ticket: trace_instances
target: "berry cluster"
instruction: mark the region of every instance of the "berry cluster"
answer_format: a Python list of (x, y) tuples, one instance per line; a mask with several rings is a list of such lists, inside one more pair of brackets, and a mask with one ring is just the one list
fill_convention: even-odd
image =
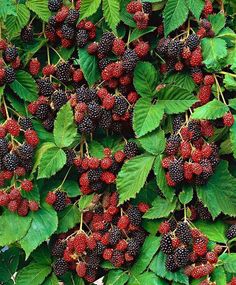
[(215, 133), (213, 127), (210, 121), (202, 121), (192, 120), (186, 123), (181, 116), (177, 116), (173, 122), (174, 133), (167, 139), (165, 152), (167, 156), (162, 161), (162, 166), (167, 170), (166, 177), (168, 185), (173, 186), (185, 182), (201, 185), (206, 183), (211, 175), (213, 175), (215, 169), (219, 162), (219, 158), (218, 147), (213, 143), (209, 144), (204, 139), (211, 136)]
[(65, 209), (67, 205), (71, 204), (71, 200), (70, 199), (65, 192), (61, 191), (57, 189), (53, 192), (52, 191), (48, 192), (48, 193), (45, 200), (48, 204), (53, 206), (56, 211), (59, 212)]
[(160, 247), (162, 252), (166, 255), (166, 259), (165, 264), (168, 271), (174, 272), (182, 268), (183, 268), (186, 275), (191, 277), (195, 279), (199, 279), (210, 274), (214, 269), (214, 267), (218, 260), (218, 256), (222, 250), (221, 246), (216, 245), (213, 251), (208, 251), (208, 239), (201, 231), (196, 228), (190, 228), (187, 222), (176, 222), (172, 218), (171, 220), (162, 222), (159, 228), (159, 231), (162, 235)]
[(83, 157), (85, 158), (76, 157), (74, 160), (74, 164), (77, 168), (80, 177), (79, 181), (81, 192), (85, 195), (95, 192), (101, 192), (106, 186), (114, 183), (116, 179), (116, 176), (121, 168), (123, 164), (125, 159), (130, 159), (138, 154), (138, 148), (135, 142), (129, 142), (124, 146), (124, 151), (118, 150), (113, 156), (109, 148), (104, 148), (104, 158), (100, 159), (93, 157)]
[(79, 277), (83, 278), (88, 282), (94, 282), (98, 276), (102, 261), (110, 261), (116, 267), (126, 267), (130, 265), (134, 262), (145, 239), (146, 233), (141, 227), (142, 213), (148, 209), (148, 205), (133, 206), (129, 204), (118, 207), (118, 194), (115, 192), (111, 193), (106, 193), (102, 196), (96, 194), (90, 206), (88, 206), (89, 210), (85, 210), (83, 217), (83, 225), (71, 231), (67, 234), (57, 239), (52, 248), (52, 254), (57, 258), (54, 264), (54, 273), (59, 276), (64, 274), (68, 270), (75, 270)]

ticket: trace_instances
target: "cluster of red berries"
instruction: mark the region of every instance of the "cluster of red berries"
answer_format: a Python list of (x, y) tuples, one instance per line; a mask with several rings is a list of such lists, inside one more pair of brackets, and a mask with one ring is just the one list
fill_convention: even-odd
[(86, 195), (95, 192), (101, 192), (106, 186), (114, 183), (116, 179), (116, 176), (121, 168), (125, 160), (133, 157), (138, 154), (138, 149), (137, 145), (133, 142), (129, 142), (124, 146), (124, 151), (120, 150), (116, 152), (113, 156), (109, 148), (104, 148), (104, 158), (100, 159), (93, 157), (83, 157), (85, 158), (77, 157), (74, 160), (74, 164), (78, 170), (79, 176), (79, 183), (82, 194)]
[(167, 139), (165, 152), (167, 156), (162, 161), (162, 166), (167, 170), (166, 177), (168, 185), (173, 186), (185, 182), (201, 185), (206, 183), (211, 175), (213, 175), (215, 169), (219, 162), (219, 158), (218, 147), (213, 143), (210, 144), (205, 142), (205, 138), (210, 137), (214, 134), (214, 130), (210, 121), (202, 121), (192, 120), (186, 123), (185, 124), (179, 115), (174, 122), (177, 131)]
[(136, 2), (135, 0), (130, 2), (129, 2), (126, 7), (127, 12), (133, 16), (133, 19), (136, 23), (137, 28), (140, 30), (146, 29), (149, 23), (150, 17), (152, 13), (152, 4), (148, 2), (142, 2), (138, 0)]
[(66, 234), (59, 236), (52, 248), (52, 254), (57, 258), (54, 264), (54, 273), (59, 276), (64, 274), (67, 270), (75, 270), (79, 277), (83, 278), (88, 282), (94, 282), (98, 277), (99, 271), (102, 270), (101, 265), (102, 261), (110, 261), (116, 268), (129, 266), (134, 262), (145, 239), (146, 234), (141, 226), (142, 214), (148, 210), (149, 205), (142, 203), (137, 206), (127, 205), (118, 207), (118, 194), (114, 192), (101, 195), (95, 195), (93, 200), (83, 214), (83, 225), (70, 231)]
[(222, 248), (220, 245), (216, 245), (212, 251), (208, 251), (208, 239), (199, 229), (195, 228), (191, 228), (187, 222), (177, 222), (173, 219), (162, 222), (159, 228), (159, 231), (162, 235), (160, 248), (162, 252), (166, 255), (166, 259), (165, 264), (167, 270), (173, 272), (177, 271), (182, 268), (183, 268), (186, 275), (191, 277), (195, 279), (199, 279), (208, 275), (213, 272), (214, 268), (218, 261), (218, 255), (222, 252)]

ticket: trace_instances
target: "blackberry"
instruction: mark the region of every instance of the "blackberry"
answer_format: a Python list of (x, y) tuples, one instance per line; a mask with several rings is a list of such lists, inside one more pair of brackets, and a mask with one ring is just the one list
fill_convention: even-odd
[(176, 232), (176, 236), (185, 244), (189, 244), (190, 243), (192, 239), (191, 230), (190, 228), (186, 222), (179, 222), (177, 226)]
[(67, 103), (67, 97), (65, 92), (61, 90), (57, 90), (53, 93), (52, 98), (52, 100), (54, 108), (54, 109), (58, 111), (61, 107)]
[(98, 103), (100, 102), (99, 100), (99, 96), (98, 98), (96, 89), (92, 88), (88, 89), (87, 90), (87, 95), (90, 101), (94, 101), (94, 102)]
[(195, 141), (201, 138), (202, 134), (201, 133), (201, 126), (199, 121), (193, 120), (189, 122), (188, 126), (188, 130), (192, 133), (192, 138), (191, 136), (192, 141)]
[(49, 79), (50, 78), (43, 78), (45, 79), (41, 78), (43, 79), (38, 79), (37, 82), (39, 90), (39, 93), (44, 96), (49, 97), (53, 94), (54, 90), (52, 84)]
[(33, 163), (32, 159), (26, 160), (22, 160), (21, 158), (20, 164), (21, 162), (21, 166), (23, 166), (25, 168), (26, 172), (31, 172), (33, 168)]
[(121, 116), (125, 114), (128, 108), (128, 103), (125, 98), (124, 98), (120, 96), (116, 96), (115, 99), (115, 103), (113, 109), (114, 113), (115, 113)]
[(175, 134), (171, 134), (169, 138), (167, 140), (165, 152), (169, 155), (172, 155), (176, 153), (177, 152), (180, 145), (181, 140), (179, 135)]
[(100, 60), (99, 60), (98, 64), (100, 69), (102, 70), (106, 68), (105, 67), (111, 63), (112, 61), (108, 58), (104, 58)]
[(61, 28), (61, 31), (64, 38), (67, 39), (71, 40), (73, 39), (75, 35), (75, 31), (74, 27), (71, 26), (67, 24), (63, 24)]
[(113, 157), (112, 160), (112, 164), (110, 168), (109, 167), (109, 171), (115, 174), (118, 173), (121, 168), (121, 164), (118, 163), (118, 161), (117, 163)]
[(70, 25), (74, 25), (76, 24), (79, 17), (79, 13), (78, 11), (74, 9), (70, 9), (66, 18), (65, 22)]
[(55, 203), (54, 202), (53, 206), (56, 211), (62, 211), (66, 206), (66, 195), (65, 193), (60, 191), (56, 191), (55, 193), (57, 197)]
[(168, 254), (168, 255), (173, 253), (173, 249), (172, 242), (171, 238), (169, 234), (166, 234), (162, 236), (160, 244), (160, 248), (163, 253)]
[(131, 206), (126, 212), (127, 215), (129, 219), (131, 224), (137, 226), (141, 224), (142, 219), (142, 215), (138, 208), (135, 206)]
[(1, 158), (0, 159), (0, 171), (4, 170), (4, 166)]
[(66, 166), (72, 166), (73, 164), (74, 158), (75, 160), (76, 155), (75, 151), (72, 149), (68, 149), (64, 151), (66, 155)]
[(30, 118), (26, 117), (21, 117), (19, 120), (19, 124), (21, 128), (21, 129), (25, 131), (29, 129), (33, 129), (33, 127), (32, 120)]
[(148, 2), (143, 2), (142, 4), (144, 13), (149, 14), (153, 13), (152, 12), (152, 4)]
[(9, 84), (13, 82), (16, 78), (15, 70), (11, 67), (9, 66), (5, 68), (5, 82)]
[(4, 52), (4, 56), (6, 61), (8, 62), (12, 62), (13, 61), (17, 58), (18, 54), (17, 48), (15, 47), (7, 47)]
[(127, 49), (124, 54), (122, 58), (122, 65), (125, 71), (128, 72), (132, 72), (134, 70), (139, 59), (138, 55), (136, 54), (135, 50), (129, 49)]
[(206, 19), (202, 19), (200, 23), (202, 27), (206, 29), (207, 30), (211, 30), (212, 26), (210, 22)]
[(121, 123), (117, 121), (114, 121), (111, 126), (111, 129), (113, 132), (118, 134), (121, 133), (122, 127)]
[(53, 116), (49, 116), (47, 119), (42, 122), (43, 127), (48, 131), (52, 131), (54, 127), (54, 118)]
[(100, 241), (98, 241), (95, 250), (94, 248), (94, 252), (98, 255), (101, 255), (106, 247), (107, 246), (103, 245)]
[(177, 225), (177, 220), (176, 222), (175, 218), (171, 217), (168, 222), (169, 222), (170, 226), (170, 230), (173, 231), (176, 229)]
[(162, 56), (165, 57), (167, 54), (168, 50), (168, 46), (170, 42), (170, 40), (168, 37), (167, 39), (163, 38), (159, 41), (157, 48), (157, 52)]
[(5, 156), (8, 152), (8, 143), (6, 139), (4, 138), (0, 138), (0, 157), (1, 157)]
[(57, 79), (65, 83), (69, 81), (70, 81), (71, 69), (69, 62), (64, 62), (62, 63), (57, 66), (56, 75)]
[(124, 255), (121, 251), (115, 250), (114, 250), (112, 255), (111, 262), (115, 267), (120, 267), (124, 262)]
[(21, 145), (17, 148), (17, 152), (18, 156), (22, 159), (24, 159), (28, 160), (33, 158), (34, 150), (32, 146), (26, 143), (25, 143)]
[(203, 220), (210, 220), (212, 219), (212, 215), (210, 213), (207, 207), (204, 207), (203, 203), (199, 201), (197, 204), (197, 212), (199, 216), (200, 219)]
[(146, 236), (146, 234), (144, 230), (141, 229), (132, 233), (132, 236), (140, 245), (144, 243)]
[(115, 39), (115, 36), (110, 32), (104, 32), (102, 36), (98, 45), (98, 53), (105, 54), (106, 54), (111, 51), (113, 43)]
[(127, 158), (129, 159), (135, 156), (139, 153), (138, 146), (136, 143), (131, 141), (132, 142), (129, 142), (125, 145), (124, 150), (124, 152)]
[(37, 110), (35, 114), (35, 115), (38, 119), (45, 120), (49, 115), (51, 111), (51, 109), (49, 105), (44, 103), (43, 104), (39, 104), (37, 108)]
[(98, 267), (99, 265), (101, 260), (100, 259), (100, 258), (94, 251), (92, 252), (93, 251), (89, 252), (88, 253), (86, 257), (86, 261), (88, 265), (88, 267), (92, 268), (93, 269), (99, 268)]
[(167, 71), (170, 72), (175, 70), (175, 65), (177, 61), (176, 62), (176, 58), (168, 58), (167, 60), (166, 58)]
[(104, 212), (104, 208), (103, 207), (99, 205), (99, 206), (94, 209), (94, 212), (97, 214), (103, 214)]
[(132, 238), (128, 240), (127, 252), (131, 255), (133, 256), (137, 256), (137, 255), (139, 252), (140, 248), (140, 244), (136, 239)]
[(93, 132), (95, 128), (94, 124), (93, 126), (93, 121), (87, 116), (85, 116), (83, 120), (78, 126), (79, 131), (83, 133), (87, 133), (88, 134)]
[(93, 268), (89, 266), (88, 268), (87, 266), (86, 275), (85, 277), (87, 281), (88, 280), (89, 283), (94, 282), (96, 278), (96, 268)]
[(88, 115), (90, 119), (94, 120), (98, 120), (100, 117), (102, 112), (101, 108), (96, 102), (92, 101), (92, 102), (88, 104)]
[(178, 114), (180, 115), (175, 116), (172, 123), (173, 127), (174, 134), (175, 133), (177, 133), (180, 129), (184, 123), (184, 118), (182, 114)]
[(13, 153), (9, 153), (4, 156), (2, 162), (3, 160), (3, 164), (6, 169), (6, 170), (13, 171), (16, 169), (19, 164), (19, 158)]
[(78, 103), (83, 102), (83, 103), (87, 103), (91, 100), (90, 99), (88, 95), (88, 89), (86, 87), (82, 86), (76, 89), (76, 96), (77, 94), (76, 98)]
[(104, 184), (100, 181), (96, 182), (90, 184), (90, 188), (93, 192), (97, 192), (102, 190), (104, 186)]
[(50, 16), (50, 17), (48, 21), (48, 24), (53, 27), (55, 27), (57, 24), (56, 20), (56, 16), (54, 15)]
[(48, 6), (49, 10), (53, 12), (57, 12), (61, 7), (63, 3), (63, 0), (49, 0), (48, 2)]
[(178, 270), (178, 266), (175, 262), (175, 259), (173, 254), (169, 254), (171, 255), (167, 255), (166, 259), (165, 264), (166, 269), (171, 272), (174, 272)]
[(190, 51), (194, 51), (199, 45), (200, 44), (200, 40), (198, 36), (196, 34), (193, 34), (189, 35), (189, 36), (186, 41), (186, 46), (189, 47)]
[(187, 265), (189, 260), (189, 250), (187, 248), (181, 247), (175, 250), (174, 256), (175, 262), (178, 266), (179, 267), (183, 267)]
[(53, 266), (53, 269), (56, 276), (61, 276), (63, 275), (68, 271), (69, 267), (67, 263), (64, 259), (60, 258), (56, 260)]
[(95, 182), (99, 181), (102, 173), (102, 170), (99, 168), (95, 169), (90, 169), (88, 172), (88, 176), (89, 182)]
[(230, 240), (235, 238), (236, 236), (236, 224), (232, 225), (231, 225), (226, 234), (227, 239), (229, 239)]
[(88, 32), (86, 30), (82, 29), (81, 30), (77, 30), (76, 37), (76, 43), (79, 48), (81, 48), (85, 46), (88, 41), (89, 37)]
[(184, 176), (183, 161), (182, 159), (177, 159), (179, 160), (174, 159), (176, 160), (170, 162), (169, 169), (170, 176), (173, 181), (177, 183), (179, 183), (183, 181), (184, 180)]
[(115, 226), (110, 230), (109, 235), (109, 243), (112, 245), (116, 245), (121, 238), (122, 237), (121, 232), (118, 228), (118, 227)]
[(59, 242), (56, 242), (52, 248), (52, 251), (51, 252), (53, 256), (58, 257), (63, 257), (64, 250), (66, 249), (66, 244), (63, 242), (61, 241), (57, 241)]
[(180, 54), (182, 52), (183, 46), (181, 42), (177, 39), (175, 40), (173, 40), (169, 42), (168, 47), (168, 52), (167, 50), (168, 57), (173, 58), (177, 58)]
[(25, 26), (21, 31), (21, 40), (25, 43), (29, 43), (33, 41), (34, 37), (33, 33), (33, 29), (31, 25), (27, 26)]
[(113, 119), (112, 121), (112, 115), (111, 111), (104, 109), (102, 109), (101, 118), (100, 116), (99, 123), (99, 127), (100, 127), (104, 129), (109, 129), (111, 127)]

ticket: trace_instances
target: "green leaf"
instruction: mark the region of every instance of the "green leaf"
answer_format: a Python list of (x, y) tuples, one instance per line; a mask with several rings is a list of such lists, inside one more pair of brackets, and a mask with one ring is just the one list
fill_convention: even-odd
[(145, 135), (138, 139), (144, 149), (150, 153), (155, 155), (160, 154), (164, 151), (165, 147), (165, 143), (166, 143), (165, 139), (165, 135), (163, 130), (156, 130), (151, 133)]
[(80, 18), (81, 20), (94, 14), (98, 9), (101, 3), (101, 0), (84, 0), (81, 2), (80, 13)]
[(59, 282), (55, 274), (53, 272), (53, 274), (47, 277), (43, 283), (43, 285), (58, 285), (59, 283)]
[(225, 253), (220, 256), (220, 260), (223, 261), (223, 265), (226, 271), (232, 273), (236, 273), (236, 253), (231, 253), (229, 254)]
[(139, 275), (131, 275), (130, 279), (129, 280), (128, 285), (141, 285), (145, 284), (152, 285), (167, 285), (167, 283), (166, 282), (162, 280), (153, 273), (151, 272), (144, 272), (143, 274)]
[(199, 19), (201, 15), (202, 11), (204, 7), (204, 1), (202, 0), (187, 0), (187, 4), (189, 9), (196, 18)]
[(153, 257), (159, 248), (160, 244), (160, 237), (152, 236), (151, 235), (146, 238), (144, 243), (141, 248), (137, 261), (134, 264), (131, 269), (131, 274), (137, 275), (140, 274), (147, 268), (151, 261)]
[(186, 89), (190, 92), (193, 92), (195, 88), (195, 84), (192, 78), (189, 74), (185, 73), (173, 73), (175, 74), (171, 74), (166, 78), (165, 83), (167, 83), (172, 84), (181, 88)]
[(18, 97), (10, 93), (5, 93), (5, 98), (7, 98), (7, 99), (11, 104), (14, 109), (15, 110), (20, 114), (23, 116), (27, 116), (26, 108), (25, 103), (25, 102)]
[(120, 11), (120, 1), (118, 0), (103, 0), (102, 4), (103, 12), (104, 17), (110, 28), (115, 32), (116, 32), (116, 28), (120, 21), (119, 13)]
[(144, 97), (148, 97), (152, 98), (155, 94), (158, 81), (159, 77), (156, 69), (151, 63), (147, 62), (139, 62), (136, 67), (134, 73), (134, 85), (136, 90), (140, 96)]
[(223, 285), (227, 284), (226, 275), (224, 269), (224, 267), (223, 266), (219, 266), (215, 268), (211, 276), (212, 281), (218, 282), (217, 283), (217, 285)]
[(200, 220), (195, 223), (195, 226), (201, 230), (209, 239), (209, 240), (220, 243), (226, 243), (227, 241), (227, 239), (225, 235), (227, 228), (226, 224), (219, 220), (220, 221), (213, 221), (215, 222), (207, 221), (200, 221)]
[(134, 119), (133, 124), (134, 130), (137, 136), (140, 137), (154, 130), (159, 126), (161, 121), (164, 114), (164, 107), (159, 104), (152, 104), (151, 100), (148, 98), (140, 98), (137, 102), (134, 109)]
[(79, 203), (79, 209), (81, 212), (85, 209), (92, 203), (94, 196), (94, 194), (90, 194), (92, 195), (85, 195), (80, 198)]
[(56, 232), (57, 233), (62, 233), (66, 232), (75, 226), (80, 220), (80, 212), (77, 206), (75, 205), (69, 205), (62, 211), (58, 213), (58, 220), (59, 218), (58, 224), (58, 228)]
[(155, 157), (148, 154), (142, 154), (144, 155), (137, 156), (134, 158), (126, 162), (123, 166), (121, 170), (118, 175), (117, 182), (117, 187), (119, 194), (119, 203), (121, 204), (131, 198), (135, 198), (136, 194), (140, 191), (143, 186), (152, 167)]
[(156, 27), (152, 27), (151, 26), (147, 27), (148, 28), (142, 30), (135, 28), (131, 34), (130, 38), (130, 42), (132, 42), (136, 40), (137, 39), (138, 39), (146, 34), (147, 34), (154, 31), (155, 29), (156, 31)]
[(32, 76), (28, 73), (22, 70), (20, 70), (16, 72), (16, 78), (13, 83), (10, 84), (11, 89), (22, 99), (25, 101), (31, 102), (35, 100), (37, 100), (38, 96), (37, 85)]
[(39, 246), (36, 250), (32, 252), (31, 256), (36, 263), (38, 263), (46, 265), (51, 265), (52, 260), (51, 259), (50, 252), (48, 247), (47, 242), (45, 242)]
[(144, 215), (143, 217), (147, 219), (154, 219), (168, 217), (170, 213), (174, 211), (176, 206), (177, 199), (173, 199), (172, 201), (167, 200), (160, 197), (158, 197), (153, 201), (152, 206)]
[(54, 144), (54, 138), (52, 133), (47, 131), (44, 127), (43, 127), (41, 122), (37, 120), (32, 120), (33, 124), (33, 126), (38, 135), (38, 136), (40, 140), (40, 142), (44, 142), (46, 143), (51, 142), (51, 143), (53, 142)]
[(173, 31), (179, 27), (186, 21), (188, 14), (189, 11), (187, 6), (185, 0), (168, 0), (165, 7), (163, 14), (164, 20), (164, 27), (165, 37), (166, 37)]
[(236, 89), (236, 82), (235, 78), (231, 76), (228, 74), (226, 74), (223, 81), (224, 85), (225, 88), (230, 91), (235, 91)]
[(38, 178), (38, 179), (43, 178), (48, 178), (52, 176), (60, 170), (62, 169), (66, 162), (66, 156), (65, 152), (61, 149), (55, 146), (56, 147), (51, 147), (45, 151), (43, 156), (41, 158), (39, 163)]
[(197, 189), (198, 196), (199, 198), (209, 210), (213, 218), (217, 217), (221, 212), (227, 215), (232, 216), (236, 216), (236, 194), (235, 190), (236, 186), (236, 179), (229, 173), (228, 168), (228, 162), (222, 160), (218, 166), (213, 176), (209, 180), (207, 184), (202, 186), (198, 186)]
[(167, 114), (176, 114), (184, 112), (190, 107), (197, 101), (196, 97), (193, 95), (187, 90), (174, 85), (170, 85), (163, 88), (157, 93), (158, 99), (157, 105), (159, 105), (164, 109)]
[[(100, 72), (96, 56), (88, 54), (87, 50), (86, 48), (82, 48), (78, 50), (80, 51), (79, 52), (80, 66), (83, 72), (84, 76), (86, 80), (90, 86), (96, 82), (99, 81), (100, 77)], [(94, 2), (93, 0), (92, 2)]]
[(136, 27), (136, 24), (134, 20), (133, 19), (133, 15), (129, 14), (126, 9), (127, 4), (131, 1), (129, 0), (121, 0), (121, 6), (120, 17), (123, 22), (127, 25), (134, 28)]
[(226, 20), (224, 14), (222, 13), (217, 13), (219, 14), (209, 15), (208, 19), (211, 23), (212, 25), (212, 29), (214, 32), (216, 36), (223, 28), (224, 28)]
[(55, 143), (59, 148), (69, 147), (74, 141), (76, 137), (77, 133), (77, 129), (74, 121), (74, 117), (72, 109), (69, 102), (63, 106), (57, 114), (57, 115), (54, 126), (54, 131), (53, 131)]
[(9, 212), (11, 211), (6, 210), (0, 217), (0, 246), (2, 246), (9, 245), (19, 240), (23, 237), (24, 237), (28, 230), (30, 226), (32, 218), (28, 216), (22, 217), (15, 213)]
[(188, 277), (183, 273), (180, 271), (175, 272), (173, 273), (167, 270), (165, 266), (165, 262), (166, 258), (165, 254), (161, 252), (158, 253), (158, 254), (153, 260), (150, 266), (150, 269), (159, 276), (168, 280), (179, 282), (179, 283), (188, 285), (189, 283)]
[(200, 107), (196, 108), (193, 114), (191, 115), (193, 119), (207, 119), (212, 120), (223, 117), (223, 116), (229, 109), (225, 104), (216, 99), (215, 99)]
[(30, 12), (27, 7), (23, 4), (18, 4), (17, 7), (17, 15), (9, 15), (6, 20), (6, 25), (7, 31), (9, 35), (10, 39), (11, 39), (19, 35), (23, 27), (27, 25), (28, 22), (30, 17)]
[(154, 166), (154, 172), (156, 176), (157, 185), (158, 185), (160, 189), (163, 194), (168, 200), (172, 200), (175, 194), (174, 189), (167, 184), (165, 176), (165, 172), (162, 166), (161, 162), (163, 158), (162, 156), (158, 156), (155, 161)]
[(230, 140), (232, 145), (232, 149), (234, 157), (236, 158), (236, 117), (234, 114), (234, 123), (232, 127), (231, 125), (230, 132)]
[(128, 274), (124, 272), (121, 270), (110, 270), (107, 275), (106, 278), (106, 285), (123, 285), (127, 282), (129, 278)]
[(104, 157), (104, 146), (100, 143), (94, 140), (93, 141), (92, 140), (90, 144), (89, 142), (89, 152), (91, 156), (94, 156), (101, 159)]
[(22, 197), (26, 198), (28, 200), (32, 200), (37, 202), (40, 203), (40, 195), (38, 186), (35, 182), (34, 185), (33, 190), (29, 192), (23, 191), (21, 191), (21, 193)]
[(27, 65), (30, 60), (34, 55), (36, 53), (47, 43), (47, 38), (46, 40), (43, 36), (42, 38), (38, 38), (34, 39), (34, 42), (27, 45), (27, 48), (21, 58), (24, 64), (24, 66)]
[(51, 268), (50, 266), (34, 263), (33, 262), (18, 272), (16, 279), (16, 285), (32, 285), (32, 284), (36, 285), (40, 285), (50, 273), (52, 269)]
[(182, 191), (179, 195), (179, 201), (183, 204), (188, 204), (193, 198), (193, 188), (189, 185), (184, 185)]
[(51, 15), (51, 13), (48, 8), (48, 0), (39, 0), (41, 1), (35, 0), (27, 0), (26, 2), (26, 6), (36, 14), (39, 18), (45, 22), (48, 22), (48, 20)]
[(56, 231), (58, 224), (58, 220), (56, 212), (51, 206), (45, 204), (39, 211), (31, 213), (32, 218), (32, 222), (30, 227), (26, 235), (20, 240), (20, 244), (21, 246), (24, 250), (27, 258), (33, 250), (37, 248), (40, 244), (46, 240)]
[(211, 71), (219, 70), (221, 66), (220, 61), (221, 60), (227, 56), (227, 52), (226, 43), (223, 39), (217, 38), (203, 38), (201, 42), (202, 47), (202, 51), (204, 62), (207, 68)]
[(12, 0), (8, 1), (4, 0), (0, 0), (0, 8), (1, 6), (0, 13), (0, 19), (5, 20), (5, 18), (9, 15), (16, 15), (16, 6), (14, 1)]
[(236, 39), (236, 35), (234, 31), (228, 27), (223, 28), (218, 34), (217, 37), (219, 38), (223, 38), (231, 40), (235, 40)]
[(80, 191), (79, 185), (77, 181), (71, 180), (66, 180), (63, 185), (63, 191), (67, 193), (68, 197), (75, 197), (81, 194)]

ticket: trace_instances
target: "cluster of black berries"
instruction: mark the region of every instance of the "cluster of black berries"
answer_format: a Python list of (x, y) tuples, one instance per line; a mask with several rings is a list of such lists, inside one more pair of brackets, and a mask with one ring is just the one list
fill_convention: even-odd
[(145, 240), (146, 234), (141, 226), (142, 214), (148, 210), (148, 205), (143, 203), (136, 206), (129, 204), (118, 207), (118, 194), (114, 192), (101, 195), (95, 195), (93, 200), (83, 214), (83, 225), (58, 237), (52, 246), (52, 254), (56, 259), (53, 267), (55, 274), (59, 276), (64, 274), (69, 270), (75, 270), (79, 277), (83, 278), (88, 282), (94, 282), (98, 276), (101, 266), (102, 261), (110, 261), (116, 267), (126, 267), (132, 264), (137, 258), (140, 248)]
[(196, 228), (191, 228), (187, 222), (177, 222), (173, 219), (169, 219), (171, 220), (162, 222), (159, 228), (159, 232), (162, 234), (160, 248), (162, 252), (166, 255), (165, 265), (167, 270), (173, 272), (177, 271), (183, 268), (186, 275), (191, 277), (195, 279), (199, 279), (208, 275), (214, 271), (214, 267), (218, 260), (218, 255), (222, 252), (222, 248), (220, 245), (216, 245), (213, 251), (208, 251), (208, 239), (201, 231)]
[(207, 183), (209, 177), (213, 175), (215, 169), (219, 162), (219, 156), (218, 147), (213, 143), (210, 144), (205, 142), (205, 138), (210, 137), (214, 134), (214, 130), (210, 121), (205, 121), (191, 120), (186, 123), (181, 115), (174, 118), (173, 125), (174, 133), (170, 135), (168, 139), (167, 139), (165, 152), (167, 156), (162, 161), (162, 166), (167, 170), (166, 177), (168, 185), (175, 186), (184, 182), (200, 185)]
[(84, 47), (88, 41), (94, 39), (96, 36), (96, 28), (94, 24), (90, 21), (83, 20), (78, 23), (79, 15), (80, 1), (77, 1), (75, 8), (70, 8), (66, 6), (62, 5), (62, 1), (57, 1), (49, 1), (48, 5), (50, 10), (57, 13), (52, 16), (49, 19), (45, 34), (49, 41), (56, 44), (58, 42), (65, 48), (71, 47), (72, 45), (77, 44), (78, 47)]
[(81, 192), (85, 195), (95, 192), (102, 192), (106, 186), (115, 182), (116, 176), (124, 163), (125, 159), (129, 159), (137, 155), (139, 151), (136, 143), (132, 142), (128, 142), (125, 146), (123, 151), (121, 150), (117, 151), (113, 156), (109, 148), (104, 149), (104, 159), (99, 159), (95, 157), (83, 157), (85, 158), (76, 157), (74, 160), (74, 164), (78, 171), (80, 177), (79, 180), (80, 188)]

